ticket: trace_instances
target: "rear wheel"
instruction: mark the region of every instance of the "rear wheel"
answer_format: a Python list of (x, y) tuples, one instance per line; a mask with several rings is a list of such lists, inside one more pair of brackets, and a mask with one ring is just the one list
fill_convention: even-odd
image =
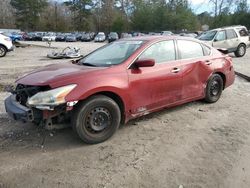
[(74, 113), (73, 118), (73, 128), (84, 142), (90, 144), (96, 144), (104, 141), (111, 137), (115, 133), (118, 128), (120, 124), (121, 116), (119, 107), (115, 101), (108, 97), (103, 95), (97, 95), (88, 99), (80, 105), (79, 105)]
[(0, 57), (4, 57), (6, 55), (7, 51), (7, 50), (4, 46), (0, 45)]
[(214, 102), (218, 101), (222, 93), (223, 89), (223, 81), (222, 77), (218, 74), (213, 74), (208, 81), (206, 88), (206, 92), (205, 101), (210, 103), (214, 103)]
[(244, 44), (240, 44), (234, 54), (235, 54), (236, 57), (243, 57), (245, 55), (246, 51), (246, 46)]

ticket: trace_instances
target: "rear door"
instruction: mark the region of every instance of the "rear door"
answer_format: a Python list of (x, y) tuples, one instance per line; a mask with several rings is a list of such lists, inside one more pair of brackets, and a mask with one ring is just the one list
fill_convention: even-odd
[(210, 56), (210, 48), (204, 45), (197, 42), (188, 40), (182, 40), (184, 39), (180, 40), (177, 40), (178, 52), (181, 64), (182, 64), (183, 85), (182, 88), (182, 100), (187, 100), (202, 97), (204, 94), (204, 88), (209, 77), (213, 71), (213, 61)]
[(226, 32), (226, 37), (227, 49), (230, 51), (228, 52), (232, 52), (236, 50), (240, 42), (238, 37), (237, 34), (234, 29), (227, 29)]
[(128, 69), (129, 83), (129, 88), (132, 108), (131, 113), (134, 114), (139, 114), (166, 106), (181, 100), (182, 81), (181, 68), (180, 62), (176, 61), (176, 51), (175, 44), (173, 40), (164, 41), (158, 42), (152, 45), (141, 54), (138, 59), (154, 59), (156, 63), (154, 67), (142, 67), (137, 69), (132, 67)]

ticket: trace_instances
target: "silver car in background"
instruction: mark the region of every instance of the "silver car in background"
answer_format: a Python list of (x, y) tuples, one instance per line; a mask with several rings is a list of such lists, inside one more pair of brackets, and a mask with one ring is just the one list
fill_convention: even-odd
[(233, 52), (234, 53), (236, 57), (242, 57), (245, 55), (246, 51), (250, 44), (250, 40), (248, 31), (246, 27), (244, 26), (239, 25), (237, 26), (224, 27), (211, 30), (203, 33), (199, 36), (197, 38), (210, 45), (216, 48), (220, 48), (227, 49), (229, 53)]

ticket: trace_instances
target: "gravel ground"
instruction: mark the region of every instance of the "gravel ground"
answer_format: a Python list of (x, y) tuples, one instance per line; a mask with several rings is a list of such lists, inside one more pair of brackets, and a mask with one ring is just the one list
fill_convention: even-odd
[[(181, 184), (185, 188), (217, 187), (234, 188), (250, 188), (250, 132), (249, 128), (250, 116), (249, 112), (250, 100), (250, 83), (237, 77), (234, 85), (225, 90), (220, 100), (214, 104), (208, 104), (198, 101), (162, 111), (131, 121), (126, 125), (121, 127), (117, 133), (109, 140), (97, 145), (86, 145), (81, 142), (71, 129), (60, 130), (49, 132), (30, 124), (25, 124), (9, 119), (4, 111), (3, 102), (8, 94), (0, 91), (0, 187), (115, 187), (144, 187), (157, 188), (161, 187), (178, 188)], [(0, 84), (4, 86), (12, 82), (19, 76), (38, 67), (53, 63), (58, 63), (69, 60), (48, 60), (45, 56), (51, 49), (33, 46), (25, 48), (17, 48), (15, 52), (9, 54), (0, 60)], [(103, 43), (52, 43), (53, 47), (61, 48), (71, 45), (80, 47), (83, 55), (103, 45)], [(250, 76), (250, 67), (248, 63), (250, 56), (250, 49), (244, 58), (233, 58), (235, 69)], [(46, 43), (33, 42), (32, 44), (47, 46)]]

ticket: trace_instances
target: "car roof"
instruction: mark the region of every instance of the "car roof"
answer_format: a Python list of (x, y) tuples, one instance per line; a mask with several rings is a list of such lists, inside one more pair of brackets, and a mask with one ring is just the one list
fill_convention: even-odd
[(126, 41), (142, 41), (151, 42), (165, 40), (169, 40), (180, 39), (193, 41), (201, 43), (203, 43), (199, 40), (194, 38), (179, 36), (175, 35), (165, 36), (160, 35), (157, 35), (153, 36), (141, 36), (129, 38), (124, 38), (119, 40)]
[(246, 29), (246, 27), (241, 25), (235, 25), (231, 26), (227, 26), (218, 28), (216, 28), (209, 31), (215, 31), (229, 29), (233, 29), (242, 28)]

